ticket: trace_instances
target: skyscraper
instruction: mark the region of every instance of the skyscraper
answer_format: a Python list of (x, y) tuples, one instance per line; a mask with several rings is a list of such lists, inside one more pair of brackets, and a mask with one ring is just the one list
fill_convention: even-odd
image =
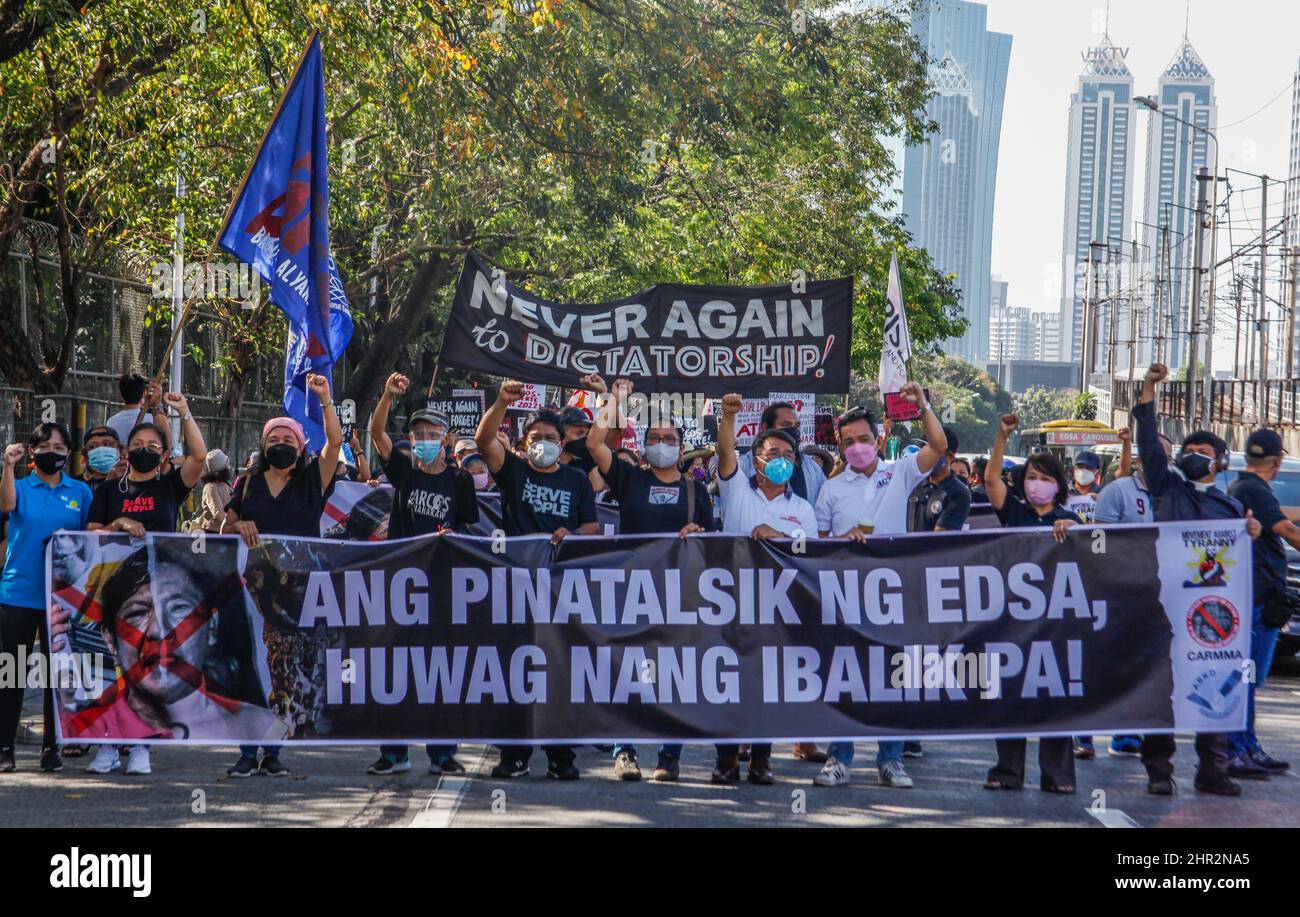
[(1125, 63), (1130, 49), (1114, 46), (1107, 31), (1098, 45), (1080, 53), (1085, 65), (1070, 100), (1062, 269), (1061, 327), (1068, 330), (1061, 359), (1079, 360), (1084, 338), (1085, 277), (1091, 241), (1121, 247), (1131, 224), (1133, 203), (1133, 163), (1131, 135), (1133, 116), (1133, 76)]
[(930, 61), (930, 81), (936, 93), (926, 113), (940, 128), (926, 143), (905, 151), (903, 208), (907, 227), (918, 245), (926, 249), (939, 269), (956, 275), (968, 331), (944, 349), (968, 360), (989, 358), (991, 236), (998, 153), (1011, 35), (987, 31), (987, 8), (982, 4), (957, 0), (926, 0), (912, 13), (912, 29)]
[[(1213, 77), (1189, 41), (1185, 31), (1182, 42), (1158, 81), (1155, 98), (1161, 110), (1203, 128), (1199, 131), (1153, 111), (1148, 117), (1146, 178), (1144, 212), (1144, 242), (1153, 253), (1156, 277), (1164, 281), (1164, 315), (1159, 315), (1151, 336), (1165, 341), (1166, 362), (1177, 369), (1186, 363), (1196, 228), (1197, 170), (1201, 167), (1213, 168), (1213, 153), (1206, 130), (1213, 131), (1218, 121)], [(1167, 256), (1160, 244), (1159, 226), (1168, 226)]]

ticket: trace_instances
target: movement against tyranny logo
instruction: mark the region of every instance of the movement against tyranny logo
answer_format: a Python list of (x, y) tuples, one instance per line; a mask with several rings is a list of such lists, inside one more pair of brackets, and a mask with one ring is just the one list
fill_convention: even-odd
[(1221, 556), (1235, 544), (1238, 532), (1229, 530), (1198, 530), (1182, 532), (1184, 546), (1193, 552), (1193, 559), (1185, 563), (1192, 575), (1182, 584), (1186, 588), (1225, 588), (1229, 581), (1229, 571), (1237, 564), (1235, 560), (1225, 559)]
[(1225, 674), (1217, 669), (1209, 669), (1198, 676), (1193, 683), (1192, 691), (1187, 695), (1187, 699), (1196, 705), (1205, 715), (1215, 719), (1227, 718), (1239, 708), (1243, 692), (1236, 690), (1244, 678), (1241, 669), (1232, 669)]

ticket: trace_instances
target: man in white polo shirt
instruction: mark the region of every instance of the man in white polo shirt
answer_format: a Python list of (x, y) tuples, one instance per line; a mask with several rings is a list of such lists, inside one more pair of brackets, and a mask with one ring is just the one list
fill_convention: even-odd
[[(739, 470), (735, 436), (736, 415), (742, 408), (742, 397), (737, 394), (728, 394), (722, 400), (722, 415), (717, 442), (719, 491), (722, 502), (723, 532), (748, 536), (756, 540), (789, 537), (817, 537), (817, 521), (812, 505), (792, 491), (790, 484), (799, 455), (796, 438), (783, 431), (773, 429), (760, 432), (752, 443), (754, 473), (750, 477)], [(713, 783), (732, 784), (739, 782), (739, 746), (735, 744), (718, 744), (717, 761), (712, 777)], [(748, 782), (766, 785), (774, 782), (770, 762), (772, 743), (756, 743), (752, 746), (748, 774)]]
[(841, 473), (831, 478), (822, 486), (815, 507), (820, 537), (848, 537), (859, 539), (873, 531), (878, 503), (884, 494), (892, 476), (893, 463), (881, 459), (880, 454), (884, 441), (883, 431), (878, 433), (875, 419), (869, 411), (857, 407), (841, 415), (837, 422), (838, 445), (846, 466)]
[[(918, 405), (922, 413), (921, 420), (927, 441), (924, 447), (895, 461), (888, 469), (890, 477), (882, 493), (865, 498), (861, 492), (867, 481), (862, 473), (854, 473), (854, 459), (847, 453), (845, 430), (857, 442), (856, 433), (865, 432), (866, 422), (840, 423), (841, 448), (850, 466), (849, 470), (831, 480), (823, 489), (823, 497), (834, 482), (855, 474), (856, 489), (842, 483), (837, 489), (847, 507), (838, 519), (832, 509), (827, 517), (835, 534), (847, 534), (834, 528), (837, 523), (844, 524), (849, 517), (870, 512), (872, 535), (890, 535), (907, 533), (908, 498), (919, 483), (927, 477), (947, 452), (947, 439), (918, 382), (908, 382), (900, 389), (903, 398)], [(897, 788), (910, 788), (914, 783), (902, 765), (903, 741), (878, 742), (877, 765), (880, 785)], [(814, 780), (815, 785), (829, 787), (844, 786), (850, 783), (850, 770), (854, 755), (853, 742), (835, 742), (828, 749), (829, 759)], [(854, 448), (860, 463), (871, 451)], [(874, 475), (880, 475), (878, 459), (874, 466), (866, 466)]]

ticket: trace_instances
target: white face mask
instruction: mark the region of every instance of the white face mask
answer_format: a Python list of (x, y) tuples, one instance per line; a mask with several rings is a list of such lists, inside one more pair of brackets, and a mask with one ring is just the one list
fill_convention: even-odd
[(680, 457), (679, 447), (661, 443), (646, 447), (645, 456), (649, 464), (656, 469), (664, 469), (674, 466)]
[(528, 451), (529, 458), (536, 467), (543, 468), (549, 467), (557, 462), (563, 448), (559, 444), (546, 440), (539, 440), (529, 446)]
[(1074, 473), (1075, 480), (1078, 485), (1085, 487), (1092, 485), (1096, 479), (1096, 475), (1093, 471), (1086, 469), (1076, 469)]

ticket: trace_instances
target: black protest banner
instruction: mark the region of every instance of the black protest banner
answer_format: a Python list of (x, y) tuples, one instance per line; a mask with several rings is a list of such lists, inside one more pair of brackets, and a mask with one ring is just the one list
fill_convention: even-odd
[[(864, 544), (826, 540), (763, 542), (727, 535), (569, 538), (555, 548), (544, 535), (517, 539), (431, 536), (374, 544), (272, 537), (246, 552), (234, 537), (154, 535), (135, 543), (125, 536), (72, 532), (55, 540), (47, 570), (55, 604), (48, 621), (56, 634), (88, 615), (100, 620), (122, 677), (107, 690), (60, 692), (60, 740), (189, 742), (596, 741), (610, 738), (689, 741), (1235, 730), (1244, 725), (1242, 661), (1249, 656), (1250, 541), (1240, 520), (1074, 530), (1061, 546), (1044, 530), (966, 532), (875, 538)], [(1225, 572), (1212, 586), (1187, 578), (1187, 570), (1211, 550)], [(144, 634), (158, 634), (159, 652), (140, 651)]]
[(427, 399), (425, 407), (443, 414), (450, 423), (449, 429), (457, 431), (461, 435), (472, 435), (476, 429), (484, 411), (485, 396), (483, 390), (457, 390), (449, 397), (435, 397)]
[(546, 300), (506, 281), (473, 252), (467, 256), (450, 313), (439, 362), (532, 382), (571, 386), (584, 374), (598, 372), (609, 378), (628, 377), (641, 388), (719, 396), (731, 392), (756, 395), (778, 390), (818, 393), (844, 393), (849, 386), (849, 341), (853, 297), (851, 278), (754, 287), (662, 284), (620, 300), (597, 304), (566, 304)]

